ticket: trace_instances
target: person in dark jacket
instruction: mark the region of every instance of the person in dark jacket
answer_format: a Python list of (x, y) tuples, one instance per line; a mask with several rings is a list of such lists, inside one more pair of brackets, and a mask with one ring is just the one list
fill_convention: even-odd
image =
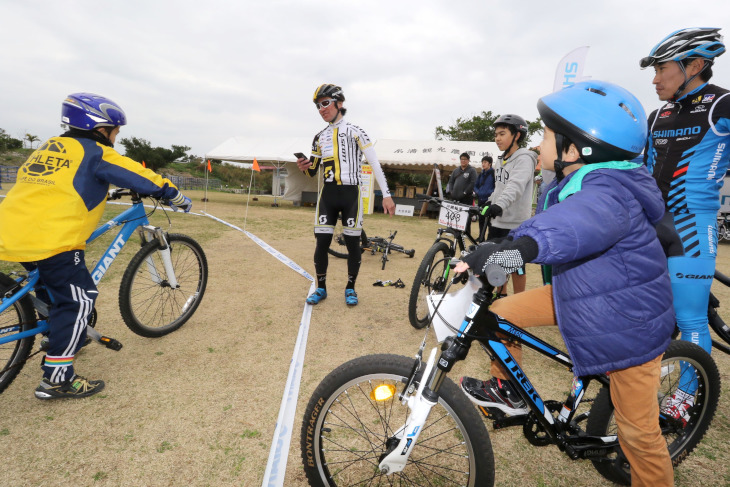
[(470, 156), (467, 152), (460, 154), (460, 167), (455, 169), (452, 173), (447, 184), (446, 191), (447, 196), (456, 201), (471, 206), (473, 203), (473, 192), (477, 177), (476, 170), (470, 166)]
[[(556, 170), (558, 176), (547, 188), (538, 205), (539, 212), (510, 233), (511, 240), (479, 246), (454, 269), (460, 273), (471, 267), (479, 275), (489, 264), (498, 263), (507, 274), (529, 261), (553, 267), (551, 284), (495, 301), (491, 311), (521, 327), (557, 324), (565, 342), (577, 376), (610, 372), (610, 389), (620, 445), (631, 466), (632, 485), (673, 485), (672, 465), (659, 424), (658, 395), (662, 355), (669, 344), (674, 327), (671, 286), (664, 251), (653, 226), (663, 218), (665, 210), (661, 192), (643, 164), (627, 162), (641, 152), (647, 133), (646, 115), (640, 103), (630, 92), (608, 82), (586, 81), (539, 99), (538, 110), (546, 126), (540, 156), (544, 167)], [(524, 402), (501, 370), (493, 364), (493, 378), (487, 382), (465, 377), (460, 381), (468, 397), (480, 406), (512, 415), (527, 414)], [(516, 360), (521, 361), (520, 350), (508, 345)]]
[[(478, 204), (480, 207), (486, 205), (495, 188), (495, 173), (492, 167), (493, 159), (490, 155), (486, 155), (481, 160), (482, 166), (482, 170), (477, 179), (475, 185), (475, 191), (477, 198)], [(479, 225), (480, 235), (487, 218), (483, 215), (479, 215)]]

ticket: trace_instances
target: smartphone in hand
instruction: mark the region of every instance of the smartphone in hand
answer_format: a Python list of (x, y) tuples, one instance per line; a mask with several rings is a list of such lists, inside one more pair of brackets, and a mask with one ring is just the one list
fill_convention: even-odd
[(303, 159), (307, 158), (304, 154), (300, 152), (296, 152), (296, 153), (292, 154), (299, 159)]

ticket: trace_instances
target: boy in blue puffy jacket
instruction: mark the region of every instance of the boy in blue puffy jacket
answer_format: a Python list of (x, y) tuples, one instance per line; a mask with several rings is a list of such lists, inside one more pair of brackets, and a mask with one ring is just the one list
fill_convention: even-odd
[[(512, 240), (484, 245), (463, 259), (456, 270), (462, 272), (471, 267), (479, 275), (488, 264), (497, 263), (509, 274), (529, 261), (552, 267), (552, 279), (549, 285), (495, 301), (490, 310), (521, 327), (558, 324), (578, 376), (610, 372), (611, 390), (620, 445), (631, 466), (632, 485), (673, 485), (673, 467), (659, 424), (658, 396), (662, 356), (668, 345), (675, 325), (671, 289), (665, 255), (654, 228), (664, 215), (664, 203), (657, 185), (643, 165), (626, 162), (641, 153), (647, 130), (645, 113), (639, 101), (625, 89), (607, 82), (587, 81), (543, 97), (537, 107), (546, 126), (540, 156), (544, 168), (555, 169), (559, 176), (547, 187), (538, 204), (538, 213), (510, 233)], [(480, 406), (513, 415), (527, 414), (527, 407), (497, 365), (492, 365), (493, 378), (487, 381), (464, 377), (461, 384), (470, 399)], [(510, 344), (509, 350), (519, 362), (522, 351)]]

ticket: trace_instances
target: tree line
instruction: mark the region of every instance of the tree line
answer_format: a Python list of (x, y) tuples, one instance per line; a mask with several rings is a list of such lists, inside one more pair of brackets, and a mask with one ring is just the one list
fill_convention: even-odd
[[(180, 145), (173, 145), (169, 148), (157, 147), (153, 146), (150, 141), (142, 138), (133, 137), (120, 139), (120, 144), (124, 147), (126, 156), (140, 162), (144, 162), (146, 167), (158, 171), (174, 162), (202, 162), (200, 158), (187, 154), (191, 147)], [(490, 111), (484, 111), (470, 118), (460, 117), (450, 126), (438, 126), (435, 130), (436, 139), (493, 142), (495, 135), (494, 122), (499, 118), (499, 114), (494, 114)], [(26, 134), (22, 141), (9, 135), (5, 130), (0, 128), (0, 152), (23, 148), (23, 141), (28, 141), (29, 147), (33, 149), (33, 143), (40, 141), (36, 135)], [(534, 121), (527, 120), (528, 126), (528, 137), (520, 145), (525, 147), (531, 135), (542, 131), (540, 118)], [(404, 175), (407, 183), (414, 183), (412, 175)], [(392, 174), (396, 180), (398, 175)]]

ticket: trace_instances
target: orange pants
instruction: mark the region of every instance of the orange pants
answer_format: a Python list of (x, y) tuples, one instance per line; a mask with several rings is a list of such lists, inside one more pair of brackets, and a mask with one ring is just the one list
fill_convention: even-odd
[[(665, 441), (662, 436), (658, 420), (659, 414), (659, 405), (657, 399), (659, 387), (662, 355), (643, 364), (611, 372), (609, 377), (611, 382), (610, 393), (615, 410), (614, 415), (618, 430), (619, 443), (631, 466), (632, 486), (673, 486), (673, 469)], [(552, 296), (552, 286), (548, 285), (499, 299), (493, 303), (490, 310), (521, 328), (556, 325), (555, 311)], [(504, 343), (519, 364), (522, 364), (522, 345)], [(508, 379), (499, 364), (493, 362), (491, 368), (492, 375), (501, 379)]]

